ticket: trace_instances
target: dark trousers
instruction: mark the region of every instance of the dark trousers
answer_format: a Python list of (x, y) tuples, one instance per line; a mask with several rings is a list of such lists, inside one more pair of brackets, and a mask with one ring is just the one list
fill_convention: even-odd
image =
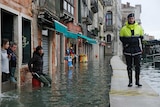
[(132, 83), (132, 68), (134, 64), (135, 70), (135, 76), (136, 84), (139, 84), (139, 80), (140, 70), (140, 59), (141, 59), (140, 55), (133, 56), (125, 55), (127, 67), (129, 82), (130, 83)]

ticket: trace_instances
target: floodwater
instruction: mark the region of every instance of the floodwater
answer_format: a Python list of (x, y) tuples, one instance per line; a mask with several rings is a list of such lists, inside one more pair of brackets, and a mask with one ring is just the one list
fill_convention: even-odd
[(3, 93), (0, 96), (0, 107), (109, 107), (109, 94), (111, 78), (111, 68), (109, 62), (110, 57), (106, 57), (103, 62), (92, 62), (76, 64), (75, 68), (68, 70), (68, 68), (61, 66), (59, 70), (57, 71), (53, 77), (53, 82), (51, 87), (31, 88), (29, 86), (24, 87), (20, 90), (14, 90), (9, 92)]
[(159, 85), (160, 81), (160, 68), (156, 68), (153, 66), (146, 63), (142, 65), (141, 72), (141, 76), (144, 81), (151, 87), (152, 87), (153, 91), (154, 89), (160, 96), (160, 83)]

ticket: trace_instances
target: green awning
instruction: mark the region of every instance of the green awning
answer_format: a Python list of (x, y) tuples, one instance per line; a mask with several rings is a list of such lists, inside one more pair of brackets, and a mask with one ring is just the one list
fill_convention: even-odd
[(76, 39), (78, 38), (78, 34), (68, 31), (67, 32), (65, 35), (67, 38), (71, 38)]
[(79, 37), (87, 40), (90, 39), (88, 37), (81, 34), (78, 34)]
[(68, 26), (66, 26), (55, 20), (54, 21), (55, 30), (57, 30), (55, 31), (65, 34), (63, 35), (67, 35), (67, 29), (68, 31), (67, 27)]
[(78, 37), (79, 36), (75, 33), (68, 31), (68, 30), (67, 26), (66, 26), (55, 20), (54, 19), (55, 30), (58, 32), (63, 33), (65, 37), (70, 38), (77, 39)]
[(78, 34), (79, 37), (87, 40), (88, 43), (93, 44), (97, 44), (97, 41), (93, 39), (88, 37), (81, 34)]
[(67, 26), (66, 26), (55, 20), (54, 19), (54, 23), (55, 29), (56, 31), (64, 34), (65, 37), (70, 38), (77, 39), (79, 35), (80, 38), (86, 39), (88, 43), (93, 44), (97, 44), (97, 41), (93, 39), (83, 35), (74, 33), (69, 31), (68, 30)]
[(97, 44), (97, 41), (93, 39), (91, 39), (87, 41), (91, 44)]

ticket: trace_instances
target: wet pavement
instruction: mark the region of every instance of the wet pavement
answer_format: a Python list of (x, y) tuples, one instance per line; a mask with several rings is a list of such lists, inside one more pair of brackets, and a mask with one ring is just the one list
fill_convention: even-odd
[[(134, 83), (132, 87), (128, 87), (128, 78), (127, 73), (126, 66), (120, 58), (119, 56), (113, 56), (111, 60), (111, 63), (113, 71), (110, 94), (110, 103), (111, 107), (146, 107), (160, 107), (160, 97), (158, 93), (154, 90), (149, 85), (145, 80), (144, 82), (144, 78), (143, 78), (140, 79), (140, 83), (144, 85), (141, 87), (137, 87)], [(141, 71), (141, 74), (142, 77), (145, 76), (150, 75), (148, 71), (144, 70), (144, 72), (148, 72), (148, 75), (147, 73), (143, 75)], [(142, 66), (142, 70), (146, 68), (145, 67), (143, 68)], [(133, 78), (133, 81), (135, 81), (135, 78)], [(135, 75), (134, 73), (133, 71), (133, 75)], [(150, 79), (152, 78), (147, 78)], [(154, 81), (156, 81), (155, 79)]]
[(73, 69), (67, 70), (69, 69), (62, 66), (61, 65), (60, 70), (57, 71), (54, 76), (53, 79), (52, 87), (51, 88), (47, 87), (43, 87), (38, 89), (30, 88), (30, 86), (24, 88), (20, 90), (16, 90), (8, 92), (2, 94), (0, 98), (0, 107), (109, 107), (109, 101), (110, 103), (109, 96), (111, 78), (112, 70), (111, 72), (110, 60), (111, 56), (107, 56), (109, 57), (104, 58), (104, 60), (100, 62), (95, 62), (81, 63), (74, 65), (77, 66)]

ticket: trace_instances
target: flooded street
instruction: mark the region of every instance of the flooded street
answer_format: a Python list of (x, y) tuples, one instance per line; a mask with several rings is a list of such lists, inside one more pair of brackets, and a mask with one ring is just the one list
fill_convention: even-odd
[(160, 69), (158, 69), (154, 67), (149, 65), (149, 66), (145, 64), (143, 66), (142, 64), (141, 76), (144, 81), (150, 85), (148, 86), (151, 86), (153, 90), (155, 90), (160, 96), (160, 83), (159, 85), (160, 81)]
[(20, 91), (18, 90), (13, 91), (5, 93), (2, 94), (0, 100), (0, 107), (109, 107), (109, 92), (110, 88), (111, 72), (111, 68), (109, 63), (109, 59), (112, 57), (107, 57), (101, 62), (93, 62), (83, 63), (77, 64), (75, 68), (73, 69), (68, 70), (68, 68), (63, 68), (65, 67), (61, 66), (59, 71), (57, 71), (53, 78), (52, 88), (46, 87), (44, 87), (37, 89), (28, 88), (26, 87)]
[[(0, 107), (109, 107), (109, 92), (110, 88), (111, 72), (111, 68), (109, 63), (109, 59), (112, 57), (107, 57), (101, 62), (96, 62), (80, 63), (75, 65), (77, 66), (73, 69), (68, 70), (68, 68), (62, 65), (58, 71), (57, 71), (53, 77), (53, 81), (52, 86), (51, 88), (47, 87), (42, 87), (37, 89), (30, 86), (23, 87), (21, 90), (15, 90), (8, 92), (6, 92), (0, 95)], [(141, 74), (142, 80), (143, 80), (149, 84), (156, 92), (160, 94), (160, 70), (155, 68), (151, 66), (148, 66), (144, 64), (141, 68)]]

